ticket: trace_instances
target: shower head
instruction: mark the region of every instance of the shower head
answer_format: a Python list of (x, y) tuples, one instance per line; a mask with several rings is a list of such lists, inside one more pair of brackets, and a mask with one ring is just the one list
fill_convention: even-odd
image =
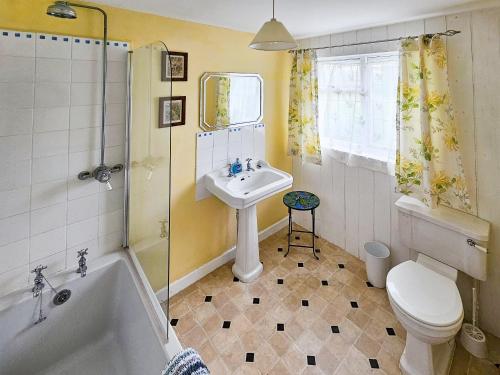
[(69, 2), (65, 1), (55, 1), (54, 4), (49, 5), (47, 9), (47, 15), (56, 17), (60, 18), (71, 19), (76, 19), (77, 17), (76, 11), (71, 7)]

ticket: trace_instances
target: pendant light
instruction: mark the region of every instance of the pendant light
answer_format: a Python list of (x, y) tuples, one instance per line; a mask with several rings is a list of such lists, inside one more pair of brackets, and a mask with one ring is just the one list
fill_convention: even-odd
[(264, 24), (257, 33), (249, 46), (250, 48), (267, 51), (276, 51), (293, 49), (297, 47), (297, 43), (282, 23), (275, 19), (275, 1), (273, 0), (273, 15), (272, 19)]

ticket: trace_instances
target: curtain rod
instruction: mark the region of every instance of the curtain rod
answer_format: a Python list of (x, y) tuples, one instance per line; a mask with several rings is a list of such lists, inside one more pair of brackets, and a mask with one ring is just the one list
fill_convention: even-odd
[[(330, 48), (336, 48), (362, 45), (380, 43), (387, 42), (398, 41), (406, 39), (417, 39), (420, 35), (413, 35), (415, 36), (400, 37), (396, 38), (376, 40), (374, 41), (361, 42), (346, 44), (326, 46), (322, 47), (306, 48), (291, 50), (289, 52), (297, 51), (310, 50), (318, 50)], [(446, 36), (453, 36), (457, 34), (461, 33), (461, 31), (453, 30), (448, 30), (444, 32), (440, 32), (432, 34), (422, 34), (427, 37), (432, 37), (437, 35)]]

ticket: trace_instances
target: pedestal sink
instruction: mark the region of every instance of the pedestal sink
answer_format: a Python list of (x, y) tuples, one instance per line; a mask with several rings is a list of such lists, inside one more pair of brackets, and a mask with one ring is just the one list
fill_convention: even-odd
[(238, 217), (236, 255), (236, 261), (232, 268), (233, 273), (241, 282), (251, 282), (259, 276), (263, 269), (259, 259), (258, 233), (256, 207), (257, 203), (271, 196), (292, 186), (293, 178), (290, 174), (272, 167), (264, 161), (259, 161), (255, 171), (244, 171), (232, 177), (228, 177), (228, 169), (224, 168), (208, 173), (204, 178), (205, 187), (213, 194), (229, 206), (238, 210)]

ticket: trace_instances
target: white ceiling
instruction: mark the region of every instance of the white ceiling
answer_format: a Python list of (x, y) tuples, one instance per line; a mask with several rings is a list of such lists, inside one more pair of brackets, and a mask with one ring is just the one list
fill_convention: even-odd
[[(276, 0), (276, 18), (284, 23), (290, 32), (297, 38), (363, 28), (384, 24), (400, 22), (412, 19), (444, 14), (473, 8), (484, 1), (478, 0)], [(272, 16), (272, 0), (94, 0), (98, 3), (180, 19), (238, 30), (252, 32), (256, 32), (263, 23)]]

